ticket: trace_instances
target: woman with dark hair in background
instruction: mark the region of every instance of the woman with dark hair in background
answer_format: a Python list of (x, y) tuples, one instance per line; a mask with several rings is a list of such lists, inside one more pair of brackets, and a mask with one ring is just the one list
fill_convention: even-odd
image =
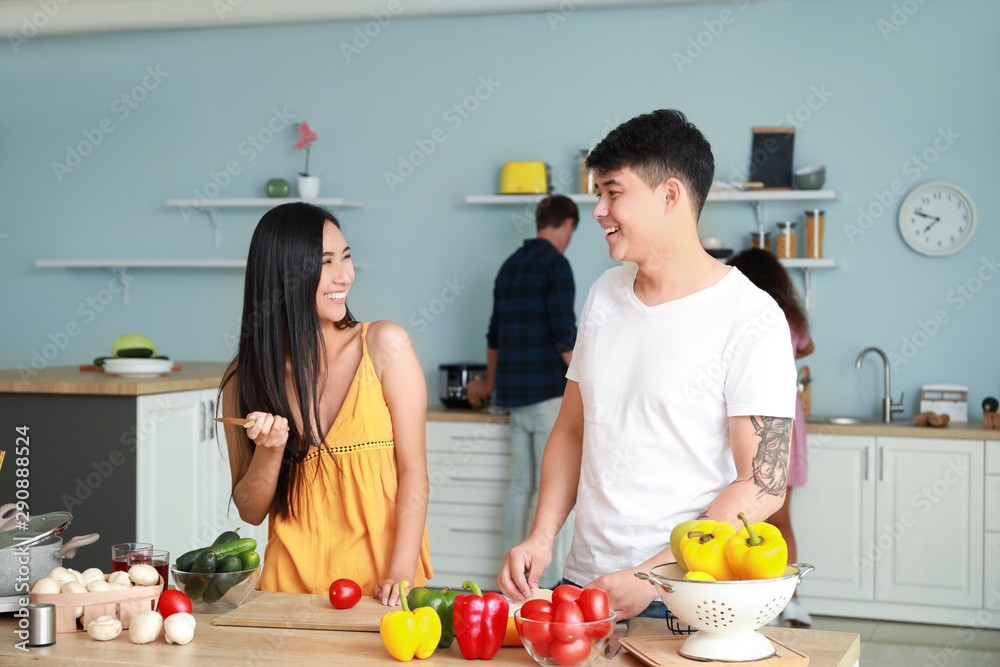
[[(775, 255), (763, 249), (748, 249), (729, 259), (728, 264), (735, 267), (758, 287), (769, 294), (779, 305), (788, 321), (795, 358), (799, 359), (812, 353), (815, 349), (808, 330), (808, 321), (788, 274)], [(780, 529), (788, 545), (788, 556), (790, 564), (798, 562), (796, 544), (790, 518), (790, 503), (793, 487), (803, 485), (807, 479), (807, 448), (804, 409), (801, 400), (797, 396), (789, 460), (785, 501), (782, 507), (770, 517), (770, 522)], [(794, 627), (807, 627), (811, 625), (811, 617), (794, 596), (781, 615), (781, 620), (787, 620)]]
[(257, 526), (268, 517), (268, 539), (260, 585), (261, 590), (326, 594), (334, 579), (350, 578), (386, 605), (398, 604), (400, 580), (422, 586), (431, 576), (425, 516), (429, 492), (425, 440), (426, 388), (423, 372), (404, 329), (391, 321), (356, 322), (345, 302), (355, 275), (350, 250), (335, 217), (324, 209), (300, 202), (277, 206), (262, 217), (254, 233), (248, 254), (240, 341), (236, 358), (225, 374), (220, 391), (224, 414), (254, 420), (251, 427), (226, 426), (232, 480), (232, 498), (242, 519)]

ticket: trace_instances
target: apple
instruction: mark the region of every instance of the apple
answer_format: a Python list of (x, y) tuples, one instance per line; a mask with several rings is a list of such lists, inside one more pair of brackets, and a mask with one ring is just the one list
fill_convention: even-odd
[(152, 350), (152, 356), (157, 356), (157, 346), (151, 339), (143, 335), (135, 334), (125, 334), (116, 338), (112, 346), (112, 355), (117, 357), (121, 350), (139, 348), (147, 348)]
[(671, 532), (670, 539), (670, 545), (672, 553), (679, 565), (685, 570), (689, 569), (684, 560), (681, 551), (681, 538), (688, 532), (694, 529), (702, 521), (697, 519), (680, 523), (675, 526)]

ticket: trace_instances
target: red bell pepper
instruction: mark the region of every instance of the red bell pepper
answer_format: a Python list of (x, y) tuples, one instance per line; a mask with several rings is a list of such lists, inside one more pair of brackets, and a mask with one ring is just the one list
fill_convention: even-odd
[(453, 620), (456, 638), (462, 655), (467, 659), (490, 659), (498, 652), (503, 640), (506, 630), (509, 608), (507, 600), (500, 593), (490, 592), (483, 594), (476, 582), (468, 581), (463, 584), (464, 589), (471, 590), (472, 594), (456, 596), (453, 606)]

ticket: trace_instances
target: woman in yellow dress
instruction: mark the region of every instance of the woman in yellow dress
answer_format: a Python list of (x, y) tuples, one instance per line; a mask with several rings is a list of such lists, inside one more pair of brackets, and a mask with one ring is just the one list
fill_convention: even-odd
[(239, 350), (220, 387), (225, 415), (244, 415), (255, 422), (252, 427), (226, 426), (232, 481), (232, 499), (242, 519), (257, 526), (268, 517), (268, 542), (259, 586), (261, 590), (326, 594), (333, 580), (346, 576), (386, 605), (398, 605), (401, 580), (422, 586), (432, 576), (426, 528), (429, 489), (425, 441), (426, 389), (423, 372), (404, 329), (391, 321), (356, 322), (345, 301), (354, 278), (350, 250), (334, 215), (321, 208), (303, 203), (281, 205), (263, 215), (253, 235), (248, 255)]

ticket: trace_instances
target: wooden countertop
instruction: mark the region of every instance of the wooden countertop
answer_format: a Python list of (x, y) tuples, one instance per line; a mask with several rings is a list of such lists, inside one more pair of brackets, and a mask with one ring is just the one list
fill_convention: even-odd
[(129, 378), (108, 374), (101, 371), (81, 371), (78, 366), (66, 367), (55, 367), (37, 370), (10, 370), (0, 371), (0, 393), (74, 394), (134, 396), (213, 388), (218, 388), (228, 362), (178, 362), (180, 370), (156, 378)]
[[(16, 648), (16, 622), (11, 612), (0, 616), (0, 660), (1, 664), (24, 664), (32, 660), (53, 665), (75, 666), (83, 662), (92, 666), (134, 664), (152, 665), (255, 664), (302, 665), (315, 664), (400, 665), (385, 651), (378, 633), (316, 630), (272, 629), (212, 625), (213, 615), (196, 614), (197, 625), (194, 641), (184, 646), (168, 645), (162, 634), (155, 642), (144, 645), (132, 644), (126, 632), (110, 642), (96, 642), (84, 632), (56, 634), (56, 644), (48, 647), (32, 648), (28, 654)], [(810, 667), (852, 667), (860, 657), (859, 634), (771, 627), (765, 627), (762, 632), (810, 657)], [(496, 666), (537, 665), (522, 647), (504, 647), (489, 663)], [(439, 649), (428, 659), (409, 663), (429, 667), (445, 664), (471, 664), (461, 655), (456, 644), (448, 649)], [(664, 622), (658, 619), (632, 619), (628, 633), (630, 637), (667, 635)], [(622, 667), (640, 667), (642, 663), (622, 648), (611, 662)]]
[(881, 423), (849, 424), (832, 424), (810, 421), (807, 417), (806, 432), (812, 434), (884, 436), (923, 438), (987, 440), (1000, 441), (1000, 430), (984, 430), (982, 421), (951, 422), (943, 428), (923, 427), (914, 426), (912, 420), (903, 420), (889, 424)]

